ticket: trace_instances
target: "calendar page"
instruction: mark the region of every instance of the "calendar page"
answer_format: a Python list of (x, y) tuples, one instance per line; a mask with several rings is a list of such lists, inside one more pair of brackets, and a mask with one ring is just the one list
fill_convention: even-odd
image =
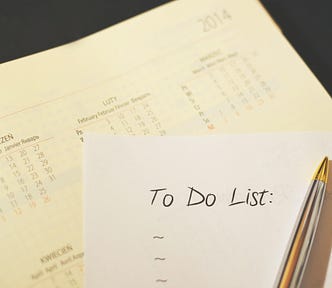
[(258, 2), (243, 0), (194, 0), (173, 2), (76, 42), (35, 55), (1, 65), (0, 72), (0, 286), (8, 288), (77, 288), (83, 285), (83, 259), (84, 255), (82, 225), (82, 147), (86, 131), (107, 132), (114, 135), (197, 135), (225, 133), (293, 130), (331, 130), (331, 99), (289, 44)]

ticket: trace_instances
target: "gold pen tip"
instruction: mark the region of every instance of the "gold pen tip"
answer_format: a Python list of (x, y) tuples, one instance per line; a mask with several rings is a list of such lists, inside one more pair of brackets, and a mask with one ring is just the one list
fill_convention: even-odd
[(317, 169), (313, 177), (313, 180), (317, 180), (322, 181), (326, 183), (327, 183), (328, 175), (329, 162), (328, 157), (325, 157)]

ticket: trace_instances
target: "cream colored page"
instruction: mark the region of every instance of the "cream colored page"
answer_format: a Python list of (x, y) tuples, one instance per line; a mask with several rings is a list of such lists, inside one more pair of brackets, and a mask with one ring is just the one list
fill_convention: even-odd
[(0, 287), (70, 288), (82, 286), (83, 261), (81, 192), (81, 148), (84, 131), (108, 132), (115, 135), (205, 134), (209, 133), (290, 130), (330, 130), (331, 99), (295, 53), (256, 1), (212, 1), (177, 1), (74, 43), (0, 66), (0, 230)]
[[(197, 123), (204, 126), (206, 120), (214, 124), (216, 130), (228, 131), (247, 130), (242, 124), (245, 120), (255, 124), (253, 130), (316, 129), (329, 129), (329, 112), (332, 104), (328, 95), (294, 51), (264, 11), (256, 1), (190, 1), (177, 1), (156, 10), (69, 45), (4, 65), (1, 70), (2, 93), (11, 95), (1, 107), (3, 114), (11, 113), (28, 106), (78, 93), (83, 89), (96, 85), (101, 89), (102, 84), (118, 82), (120, 87), (129, 86), (139, 91), (128, 91), (128, 93), (137, 93), (148, 90), (154, 92), (168, 104), (182, 108), (174, 111), (178, 120), (187, 121), (186, 115), (194, 110), (202, 119)], [(205, 108), (206, 115), (199, 114)], [(183, 110), (182, 104), (186, 104), (187, 109)], [(280, 108), (284, 112), (280, 118)], [(268, 121), (260, 121), (263, 117)], [(115, 77), (119, 81), (112, 81)]]

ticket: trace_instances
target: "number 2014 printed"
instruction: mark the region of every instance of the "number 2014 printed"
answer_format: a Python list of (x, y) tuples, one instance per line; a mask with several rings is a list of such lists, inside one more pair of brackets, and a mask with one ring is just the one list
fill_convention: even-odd
[(220, 13), (221, 12), (216, 12), (206, 16), (199, 19), (198, 20), (198, 21), (201, 25), (203, 32), (208, 32), (216, 29), (225, 23), (225, 21), (230, 20), (231, 20), (231, 15), (225, 10), (224, 10)]

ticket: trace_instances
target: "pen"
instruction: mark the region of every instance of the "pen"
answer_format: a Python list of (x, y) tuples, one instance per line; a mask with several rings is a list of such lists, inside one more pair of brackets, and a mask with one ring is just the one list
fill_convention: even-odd
[(304, 203), (302, 207), (287, 250), (282, 263), (277, 279), (275, 287), (282, 288), (295, 288), (300, 287), (301, 282), (315, 234), (325, 193), (328, 176), (328, 158), (325, 157), (316, 171), (308, 189)]

